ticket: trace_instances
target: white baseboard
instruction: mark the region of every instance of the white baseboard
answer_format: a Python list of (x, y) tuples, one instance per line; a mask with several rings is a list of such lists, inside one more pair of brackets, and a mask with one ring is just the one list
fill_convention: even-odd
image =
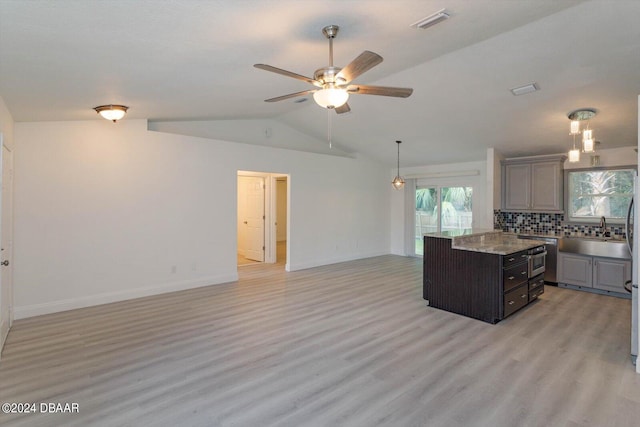
[(75, 309), (110, 303), (166, 293), (225, 283), (236, 281), (238, 280), (238, 273), (226, 275), (203, 278), (195, 280), (168, 283), (154, 286), (110, 293), (101, 294), (55, 301), (44, 303), (15, 307), (15, 319), (20, 319)]
[(375, 252), (360, 254), (356, 254), (342, 257), (328, 258), (323, 259), (297, 263), (292, 263), (288, 265), (289, 269), (286, 271), (295, 271), (300, 270), (333, 264), (361, 259), (374, 257), (378, 256), (389, 255), (389, 251), (383, 251), (379, 252)]

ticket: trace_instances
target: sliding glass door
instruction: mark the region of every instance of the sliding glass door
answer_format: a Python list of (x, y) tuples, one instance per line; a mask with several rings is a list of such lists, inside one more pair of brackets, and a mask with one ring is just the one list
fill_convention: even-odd
[(423, 234), (447, 231), (456, 231), (463, 232), (472, 228), (472, 200), (473, 188), (460, 186), (417, 186), (416, 191), (415, 240), (415, 255), (423, 255)]

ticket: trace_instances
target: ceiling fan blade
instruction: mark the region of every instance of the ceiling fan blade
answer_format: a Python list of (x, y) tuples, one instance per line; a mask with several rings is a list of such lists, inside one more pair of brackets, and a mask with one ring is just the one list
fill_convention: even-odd
[(356, 94), (377, 95), (386, 96), (406, 98), (412, 94), (413, 90), (412, 88), (389, 87), (383, 86), (358, 85), (350, 85), (346, 88), (349, 93)]
[(311, 90), (302, 91), (285, 95), (273, 98), (267, 99), (266, 98), (265, 102), (275, 102), (295, 97), (302, 96), (312, 93), (316, 91), (315, 89), (311, 89)]
[(350, 63), (346, 66), (338, 73), (337, 78), (343, 78), (347, 84), (362, 74), (382, 62), (383, 58), (379, 55), (373, 52), (368, 51), (364, 51)]
[(335, 109), (336, 113), (339, 114), (347, 113), (351, 111), (350, 107), (349, 107), (348, 103), (346, 103), (341, 106), (336, 108)]
[(254, 64), (254, 67), (260, 69), (272, 72), (304, 81), (313, 85), (321, 87), (323, 85), (318, 81), (305, 76), (265, 64)]

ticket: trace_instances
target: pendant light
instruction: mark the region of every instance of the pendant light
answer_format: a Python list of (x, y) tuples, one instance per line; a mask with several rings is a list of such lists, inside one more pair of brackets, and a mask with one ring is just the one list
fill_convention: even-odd
[[(572, 148), (569, 152), (569, 162), (578, 162), (580, 159), (580, 151), (587, 153), (593, 153), (595, 150), (595, 143), (593, 137), (593, 131), (590, 127), (589, 120), (596, 115), (596, 109), (589, 109), (585, 108), (576, 110), (568, 114), (568, 118), (571, 120), (570, 127), (570, 133), (573, 137), (573, 144)], [(586, 121), (586, 126), (584, 130), (582, 130), (582, 145), (581, 150), (576, 147), (576, 135), (581, 134), (581, 122)]]
[(123, 105), (117, 105), (111, 104), (109, 105), (105, 105), (94, 107), (94, 110), (104, 118), (113, 121), (114, 123), (118, 120), (122, 119), (126, 113), (129, 108)]
[(397, 174), (395, 178), (393, 179), (392, 184), (395, 189), (398, 190), (402, 189), (404, 187), (405, 181), (400, 175), (399, 160), (399, 148), (401, 143), (402, 142), (398, 140), (396, 141), (397, 145)]

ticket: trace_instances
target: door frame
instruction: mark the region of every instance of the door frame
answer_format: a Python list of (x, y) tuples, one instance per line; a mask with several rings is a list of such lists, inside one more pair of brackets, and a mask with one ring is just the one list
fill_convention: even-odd
[[(6, 289), (7, 302), (2, 300), (0, 295), (0, 332), (0, 358), (5, 341), (14, 319), (13, 306), (13, 281), (12, 277), (13, 261), (12, 250), (13, 246), (12, 235), (11, 231), (8, 237), (10, 239), (2, 257), (3, 260), (10, 260), (10, 264), (0, 268), (11, 269), (8, 274), (9, 280), (5, 284), (0, 276), (0, 294)], [(13, 150), (9, 147), (4, 145), (4, 140), (3, 135), (0, 131), (0, 147), (2, 150), (0, 153), (0, 184), (5, 185), (1, 177), (5, 172), (3, 167), (4, 161), (5, 147), (9, 156), (8, 160), (10, 177), (9, 182), (10, 187), (8, 191), (9, 201), (3, 199), (2, 194), (0, 194), (0, 211), (1, 213), (2, 203), (9, 203), (11, 210), (13, 204), (11, 199), (13, 198)], [(8, 218), (3, 218), (0, 214), (0, 242), (4, 236), (2, 234), (2, 220), (9, 221), (9, 228), (13, 227), (12, 222), (13, 214), (11, 213)], [(8, 320), (7, 324), (2, 323), (2, 319), (7, 315)], [(2, 305), (7, 311), (6, 315), (2, 309)]]
[[(281, 173), (238, 170), (236, 173), (236, 187), (238, 181), (237, 178), (241, 176), (262, 177), (265, 179), (265, 234), (264, 239), (265, 245), (265, 263), (276, 263), (277, 240), (276, 231), (276, 179), (286, 177), (287, 181), (287, 205), (286, 209), (287, 215), (287, 234), (285, 271), (289, 271), (290, 259), (290, 244), (289, 240), (290, 232), (290, 187), (291, 179), (289, 175)], [(238, 192), (236, 188), (236, 198), (237, 198)], [(236, 232), (236, 243), (238, 237)]]
[(269, 257), (267, 262), (274, 263), (277, 261), (277, 214), (277, 181), (285, 177), (287, 186), (287, 197), (286, 214), (287, 218), (286, 237), (286, 253), (285, 270), (289, 272), (289, 250), (290, 212), (289, 207), (290, 185), (290, 179), (288, 175), (284, 174), (273, 174), (269, 174), (269, 198), (270, 204), (268, 205), (269, 216), (270, 222), (268, 223), (268, 227), (265, 231), (269, 233), (268, 246), (270, 246)]

